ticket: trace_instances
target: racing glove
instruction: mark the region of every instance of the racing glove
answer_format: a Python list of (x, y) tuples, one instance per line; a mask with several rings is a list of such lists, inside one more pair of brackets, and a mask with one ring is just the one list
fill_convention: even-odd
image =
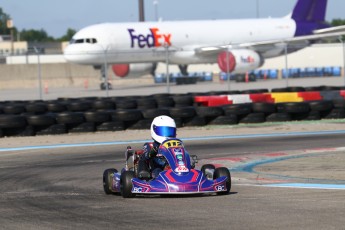
[(156, 156), (158, 152), (158, 148), (159, 146), (154, 144), (153, 145), (150, 151), (149, 156), (151, 158), (157, 157)]
[(144, 143), (143, 149), (144, 155), (146, 159), (151, 159), (155, 157), (156, 157), (156, 156), (158, 152), (158, 150), (159, 144), (155, 143), (146, 143), (145, 145)]

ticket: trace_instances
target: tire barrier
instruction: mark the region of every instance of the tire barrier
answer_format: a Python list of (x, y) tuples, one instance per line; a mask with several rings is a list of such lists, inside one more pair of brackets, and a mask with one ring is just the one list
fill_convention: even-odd
[[(194, 93), (186, 94), (159, 94), (147, 96), (138, 96), (103, 98), (92, 97), (75, 99), (65, 98), (49, 101), (10, 101), (0, 102), (0, 137), (15, 136), (32, 136), (90, 132), (119, 131), (129, 129), (149, 129), (153, 118), (160, 115), (168, 115), (174, 118), (178, 127), (214, 125), (230, 125), (269, 122), (280, 122), (306, 120), (335, 119), (345, 118), (345, 90), (308, 91), (304, 88), (294, 88), (303, 92), (279, 92), (268, 93), (264, 90), (253, 90), (240, 92), (234, 91), (236, 93), (244, 93), (233, 95), (219, 95), (227, 92)], [(326, 89), (335, 89), (331, 87), (322, 87)]]

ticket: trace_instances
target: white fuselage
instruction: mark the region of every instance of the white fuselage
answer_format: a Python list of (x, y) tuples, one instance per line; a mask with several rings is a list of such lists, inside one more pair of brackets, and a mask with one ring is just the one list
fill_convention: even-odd
[[(199, 55), (194, 51), (199, 48), (205, 47), (233, 45), (254, 42), (293, 38), (296, 30), (296, 25), (295, 21), (289, 18), (284, 18), (272, 19), (263, 19), (223, 20), (160, 22), (118, 23), (107, 23), (90, 26), (83, 29), (76, 33), (71, 42), (66, 48), (64, 52), (65, 57), (68, 61), (80, 64), (99, 65), (105, 62), (113, 64), (120, 63), (164, 62), (169, 54), (169, 62), (175, 64), (190, 64), (213, 63), (217, 63), (217, 54)], [(265, 58), (277, 56), (281, 54), (283, 48), (278, 46), (274, 48), (270, 47), (266, 50), (262, 50), (261, 55)]]

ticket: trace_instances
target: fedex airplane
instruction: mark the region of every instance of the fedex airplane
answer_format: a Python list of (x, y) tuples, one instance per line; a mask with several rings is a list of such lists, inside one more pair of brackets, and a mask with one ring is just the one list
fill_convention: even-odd
[(179, 65), (182, 74), (187, 74), (187, 64), (194, 64), (218, 63), (220, 69), (225, 72), (242, 73), (256, 69), (263, 65), (265, 59), (281, 55), (285, 52), (290, 53), (306, 47), (317, 40), (328, 37), (336, 37), (343, 34), (343, 27), (331, 27), (325, 23), (327, 0), (298, 0), (290, 16), (279, 18), (230, 20), (216, 20), (156, 22), (118, 23), (106, 23), (89, 26), (79, 31), (75, 34), (64, 52), (65, 59), (69, 62), (100, 67), (107, 63), (111, 65), (116, 75), (123, 77), (136, 71), (143, 74), (153, 72), (157, 62), (165, 62), (168, 54), (169, 63)]

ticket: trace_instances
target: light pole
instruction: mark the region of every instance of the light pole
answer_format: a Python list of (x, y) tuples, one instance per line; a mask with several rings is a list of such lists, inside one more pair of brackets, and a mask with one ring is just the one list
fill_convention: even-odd
[(259, 0), (256, 0), (256, 15), (258, 19), (260, 17), (259, 12)]
[(286, 43), (284, 43), (285, 57), (285, 64), (286, 80), (286, 87), (288, 87), (289, 72), (288, 69), (288, 57), (287, 59), (288, 52), (287, 47), (288, 49), (288, 44)]
[(38, 67), (38, 78), (39, 88), (38, 86), (39, 92), (39, 97), (41, 101), (42, 99), (42, 86), (41, 71), (40, 55), (40, 51), (35, 47), (34, 46), (34, 50), (37, 55)]
[(166, 54), (166, 77), (167, 83), (166, 81), (167, 85), (167, 93), (170, 94), (170, 78), (169, 73), (170, 75), (169, 70), (169, 46), (166, 42), (164, 45)]
[(155, 21), (158, 21), (158, 2), (159, 4), (158, 0), (154, 0), (153, 3), (155, 11)]
[(13, 21), (12, 19), (8, 19), (6, 23), (7, 23), (7, 28), (10, 29), (11, 43), (11, 54), (13, 57), (14, 51), (14, 37), (13, 32), (14, 34), (13, 29)]
[(107, 55), (108, 47), (105, 48), (104, 49), (102, 45), (103, 52), (104, 62), (104, 75), (105, 83), (104, 83), (106, 91), (106, 97), (109, 97), (109, 90), (108, 73), (108, 66)]
[(343, 69), (344, 83), (344, 87), (345, 85), (345, 44), (343, 39), (342, 36), (338, 36), (340, 37), (338, 38), (341, 43), (342, 43), (343, 51)]
[(231, 88), (230, 83), (230, 73), (229, 58), (229, 45), (227, 46), (226, 57), (227, 61), (226, 65), (227, 69), (227, 82), (228, 90), (229, 92)]

